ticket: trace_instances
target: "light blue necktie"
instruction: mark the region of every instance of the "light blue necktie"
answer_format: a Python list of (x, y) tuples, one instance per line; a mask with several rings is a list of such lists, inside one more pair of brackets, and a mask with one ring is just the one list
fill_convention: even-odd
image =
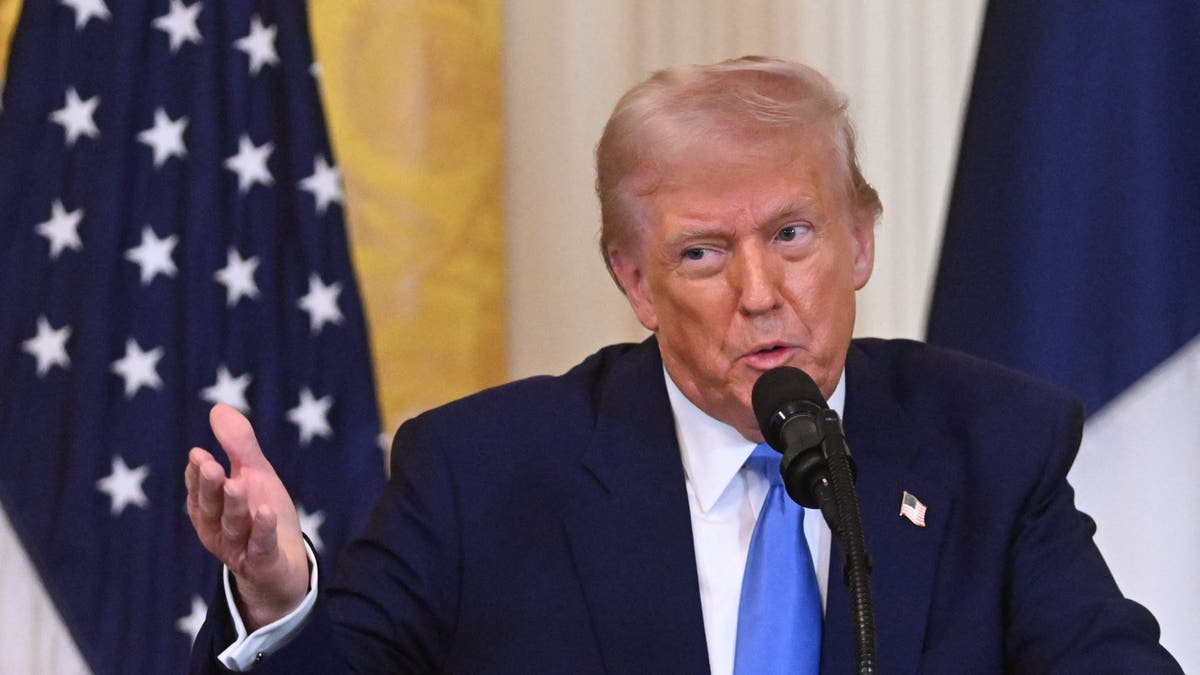
[(741, 590), (735, 650), (734, 675), (793, 674), (815, 674), (819, 673), (822, 619), (819, 591), (810, 552), (803, 534), (803, 509), (786, 494), (779, 471), (781, 454), (761, 443), (747, 460), (746, 467), (765, 473), (771, 484), (751, 538)]

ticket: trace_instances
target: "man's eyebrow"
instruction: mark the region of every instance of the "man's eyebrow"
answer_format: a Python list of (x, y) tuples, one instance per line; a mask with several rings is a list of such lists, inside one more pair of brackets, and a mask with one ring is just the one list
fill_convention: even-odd
[(671, 247), (679, 245), (692, 240), (707, 239), (717, 239), (726, 238), (731, 235), (729, 228), (717, 222), (709, 223), (695, 223), (675, 233), (666, 240), (666, 244)]
[[(709, 239), (724, 239), (732, 236), (730, 228), (718, 220), (707, 221), (698, 216), (694, 220), (689, 218), (690, 223), (664, 241), (667, 247), (675, 247), (692, 240)], [(819, 210), (817, 200), (810, 197), (794, 197), (781, 202), (779, 206), (767, 212), (767, 216), (758, 223), (756, 229), (765, 230), (773, 228), (781, 221), (799, 217), (814, 217)]]
[(817, 200), (807, 197), (798, 197), (800, 198), (791, 199), (781, 204), (773, 210), (769, 211), (766, 217), (761, 220), (762, 224), (772, 224), (782, 220), (800, 216), (812, 216), (818, 211)]

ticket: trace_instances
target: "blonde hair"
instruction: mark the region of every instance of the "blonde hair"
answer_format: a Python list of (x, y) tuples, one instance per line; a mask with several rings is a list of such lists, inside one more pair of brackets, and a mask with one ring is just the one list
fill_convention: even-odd
[(600, 249), (611, 275), (610, 248), (631, 244), (639, 230), (639, 199), (653, 193), (673, 159), (699, 142), (717, 136), (733, 136), (753, 142), (767, 137), (778, 138), (779, 132), (819, 129), (839, 155), (847, 195), (858, 214), (874, 221), (883, 210), (878, 195), (861, 174), (855, 151), (855, 133), (848, 115), (846, 100), (822, 74), (806, 65), (758, 56), (747, 56), (711, 65), (679, 66), (658, 71), (628, 91), (615, 105), (596, 150), (597, 188), (602, 217)]

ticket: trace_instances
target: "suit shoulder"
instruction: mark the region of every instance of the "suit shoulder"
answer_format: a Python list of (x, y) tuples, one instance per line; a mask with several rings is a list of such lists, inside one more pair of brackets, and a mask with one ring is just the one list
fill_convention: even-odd
[(390, 462), (393, 476), (420, 475), (424, 467), (435, 473), (448, 471), (471, 485), (489, 484), (496, 489), (507, 483), (504, 475), (525, 485), (553, 485), (552, 476), (561, 474), (565, 467), (577, 465), (581, 455), (590, 447), (597, 424), (614, 399), (637, 395), (637, 378), (630, 373), (655, 373), (661, 382), (661, 365), (656, 344), (652, 340), (636, 345), (615, 345), (603, 348), (563, 374), (535, 376), (493, 387), (429, 410), (401, 424), (391, 445)]
[[(882, 398), (896, 402), (899, 413), (919, 435), (919, 443), (961, 463), (965, 476), (975, 477), (974, 490), (997, 501), (1004, 497), (993, 491), (1005, 486), (1009, 497), (1028, 495), (1045, 481), (1065, 476), (1078, 450), (1083, 426), (1083, 405), (1077, 398), (1062, 389), (1024, 373), (963, 353), (907, 340), (856, 340), (854, 362), (870, 371), (859, 387), (882, 390)], [(847, 391), (847, 406), (852, 394)]]
[(570, 407), (584, 405), (598, 394), (616, 367), (644, 346), (637, 344), (617, 344), (604, 347), (560, 375), (538, 375), (520, 379), (479, 391), (429, 411), (435, 414), (453, 414), (469, 409), (485, 415), (490, 411), (505, 411), (512, 407), (543, 406), (551, 404)]
[(1074, 395), (1052, 384), (1026, 373), (965, 353), (912, 340), (867, 338), (854, 340), (854, 347), (864, 355), (870, 367), (886, 373), (888, 386), (907, 408), (919, 409), (933, 407), (943, 410), (961, 410), (977, 414), (985, 410), (993, 410), (1002, 415), (1027, 414), (1034, 410), (1051, 410), (1058, 414), (1082, 415), (1082, 404)]
[(619, 344), (606, 346), (560, 375), (541, 375), (525, 378), (488, 388), (424, 412), (405, 423), (401, 430), (417, 431), (464, 440), (490, 434), (537, 436), (543, 433), (561, 433), (572, 423), (589, 426), (601, 404), (602, 397), (612, 378), (623, 369), (645, 366), (647, 361), (657, 357), (657, 345), (650, 341), (637, 344)]

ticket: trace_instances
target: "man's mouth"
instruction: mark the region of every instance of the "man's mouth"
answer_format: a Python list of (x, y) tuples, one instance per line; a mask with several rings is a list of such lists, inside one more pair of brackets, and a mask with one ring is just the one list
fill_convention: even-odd
[(784, 343), (773, 342), (756, 346), (742, 356), (742, 360), (755, 369), (765, 370), (782, 365), (791, 358), (794, 348)]

